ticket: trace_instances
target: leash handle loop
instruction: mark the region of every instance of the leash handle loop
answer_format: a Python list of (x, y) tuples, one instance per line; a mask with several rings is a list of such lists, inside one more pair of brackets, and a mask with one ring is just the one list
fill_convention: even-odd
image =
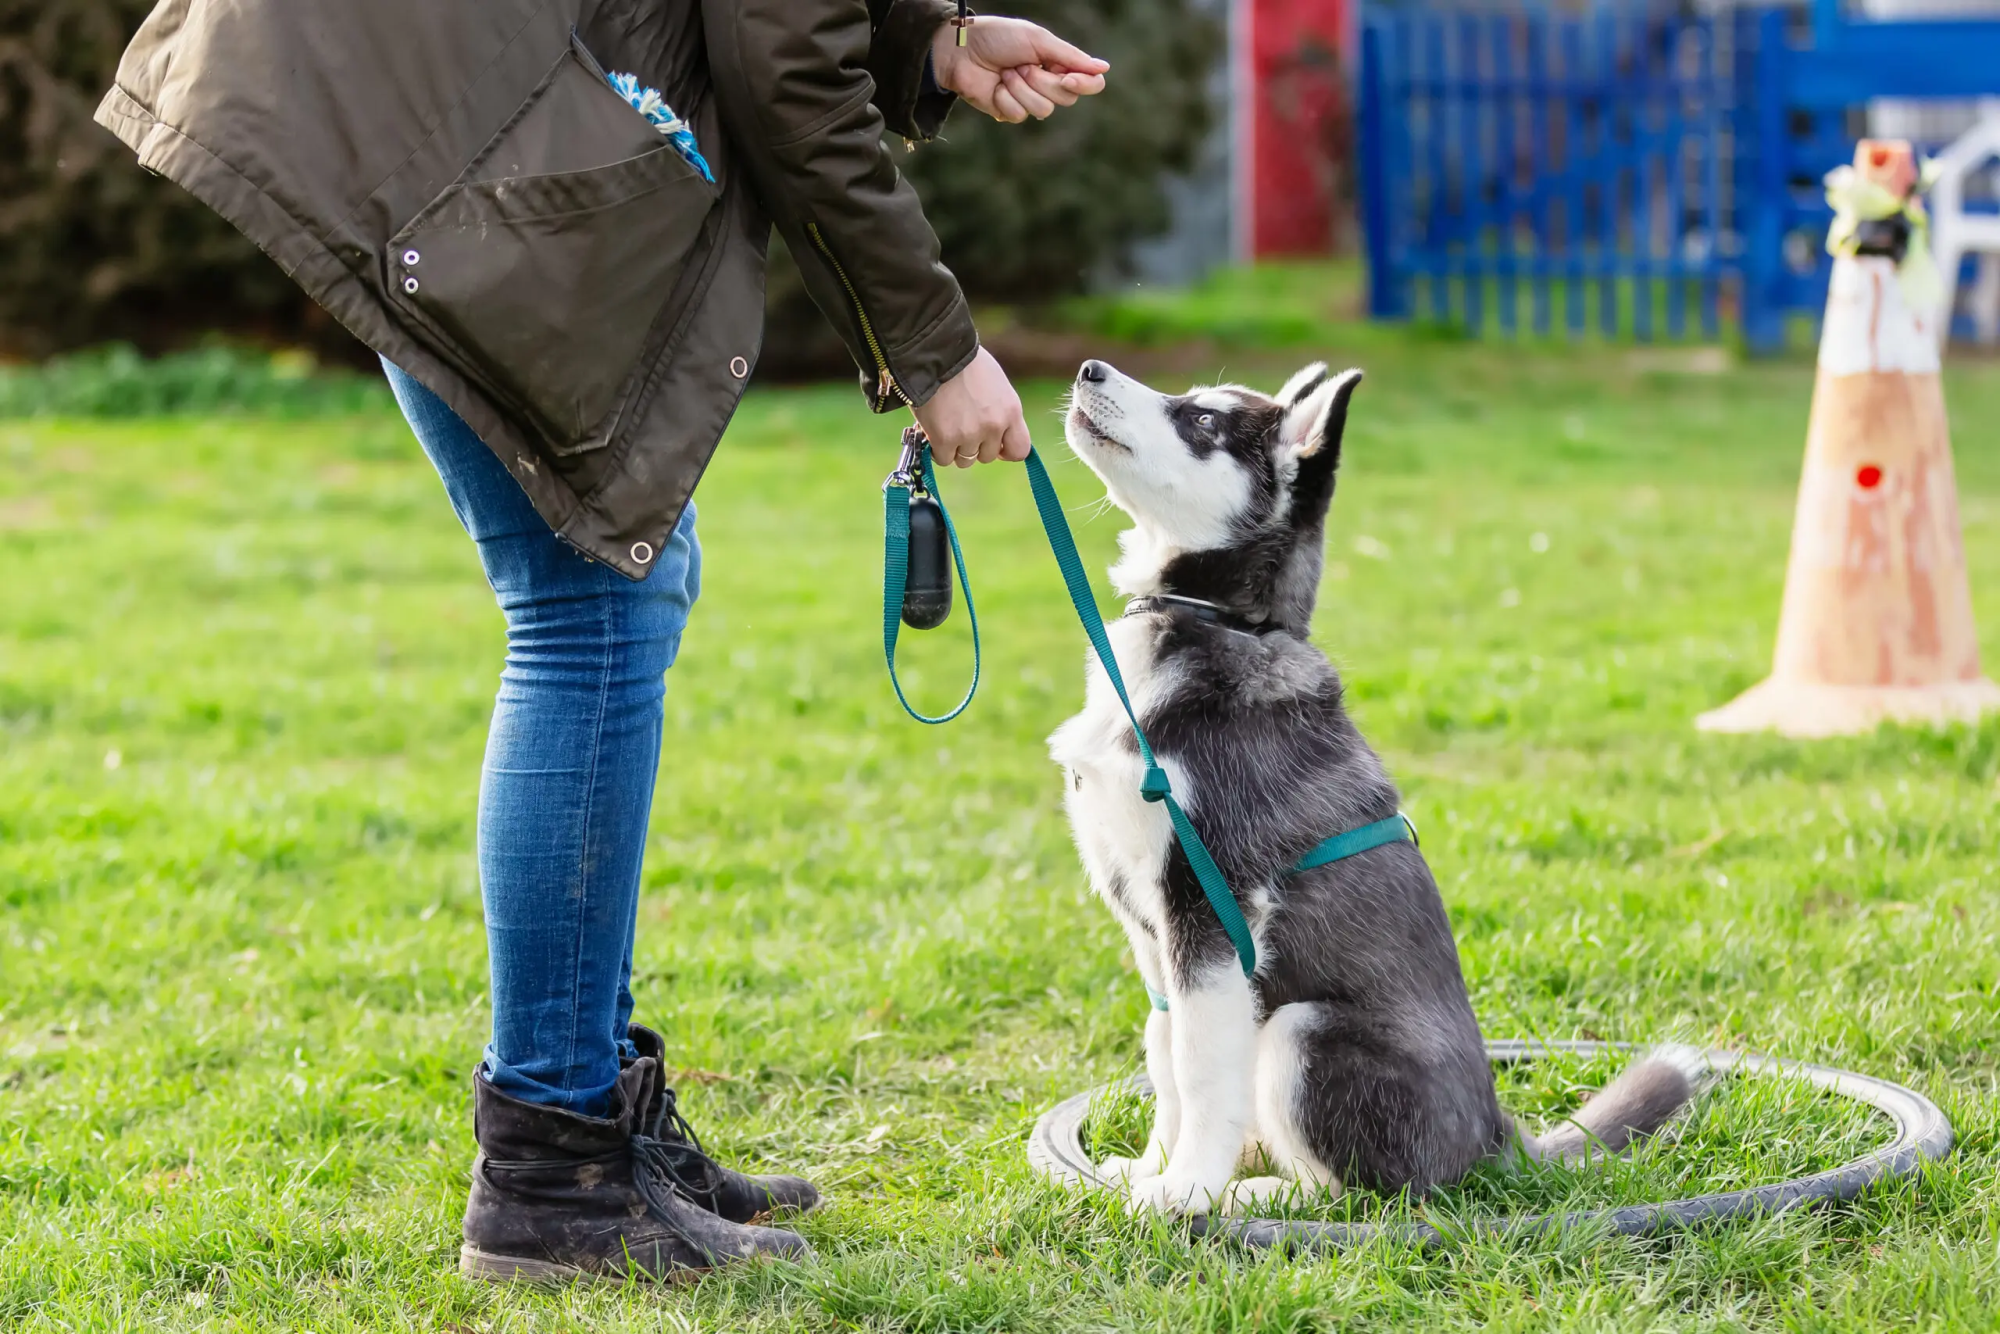
[[(914, 426), (905, 430), (905, 462), (885, 483), (885, 544), (883, 594), (883, 642), (888, 671), (897, 699), (910, 717), (922, 723), (936, 725), (954, 720), (968, 708), (978, 689), (981, 667), (981, 649), (977, 618), (960, 543), (952, 520), (939, 494), (929, 444)], [(936, 501), (945, 526), (971, 628), (974, 661), (971, 681), (961, 701), (946, 714), (934, 717), (918, 712), (908, 701), (897, 677), (895, 660), (908, 575), (910, 519), (909, 506), (913, 488)], [(914, 467), (907, 461), (915, 454)]]
[(1236, 898), (1189, 818), (1172, 794), (1170, 779), (1159, 763), (1139, 723), (1113, 653), (1103, 621), (1058, 496), (1038, 454), (1031, 450), (1025, 464), (1038, 512), (1075, 609), (1103, 669), (1128, 717), (1146, 770), (1140, 790), (1145, 801), (1164, 804), (1176, 836), (1212, 908), (1233, 945), (1246, 977), (1256, 971), (1256, 946)]

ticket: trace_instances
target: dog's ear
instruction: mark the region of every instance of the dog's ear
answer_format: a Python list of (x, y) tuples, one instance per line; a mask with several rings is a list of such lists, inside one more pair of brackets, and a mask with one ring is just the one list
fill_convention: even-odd
[(1349, 401), (1363, 374), (1355, 368), (1317, 386), (1288, 410), (1281, 426), (1281, 456), (1296, 461), (1296, 472), (1291, 483), (1290, 522), (1294, 528), (1305, 528), (1323, 521), (1331, 502)]
[(1289, 401), (1281, 429), (1282, 445), (1287, 455), (1299, 459), (1324, 457), (1337, 460), (1350, 398), (1363, 377), (1361, 369), (1351, 369), (1329, 380), (1322, 365), (1319, 381), (1297, 400)]
[(1279, 404), (1289, 410), (1305, 396), (1325, 381), (1329, 367), (1323, 362), (1315, 362), (1302, 369), (1287, 381), (1276, 397)]

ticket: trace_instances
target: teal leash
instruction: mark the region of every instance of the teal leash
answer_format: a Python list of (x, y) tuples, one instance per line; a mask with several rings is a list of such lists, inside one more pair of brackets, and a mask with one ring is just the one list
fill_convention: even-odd
[[(1391, 843), (1405, 841), (1418, 845), (1419, 841), (1415, 826), (1406, 814), (1399, 811), (1397, 815), (1374, 822), (1325, 839), (1302, 857), (1283, 874), (1288, 877)], [(1154, 1010), (1165, 1012), (1170, 1008), (1169, 998), (1147, 986), (1145, 991)]]
[(1131, 724), (1145, 771), (1140, 788), (1143, 799), (1165, 805), (1176, 836), (1204, 893), (1234, 947), (1245, 976), (1255, 973), (1256, 947), (1237, 900), (1188, 817), (1172, 793), (1170, 780), (1158, 761), (1136, 717), (1057, 493), (1038, 455), (1031, 449), (1025, 464), (1041, 521), (1077, 614)]
[[(904, 460), (885, 483), (884, 649), (893, 688), (905, 711), (918, 721), (935, 725), (956, 718), (969, 706), (979, 683), (980, 656), (977, 623), (959, 539), (936, 487), (935, 473), (927, 441), (914, 449), (906, 436)], [(908, 702), (897, 679), (894, 660), (907, 577), (910, 499), (913, 494), (929, 496), (939, 504), (972, 625), (974, 656), (973, 680), (961, 702), (946, 715), (931, 717), (917, 712)], [(1176, 836), (1205, 895), (1236, 952), (1245, 976), (1255, 973), (1257, 950), (1239, 903), (1178, 800), (1136, 716), (1059, 497), (1038, 454), (1031, 449), (1025, 464), (1039, 516), (1078, 618), (1130, 722), (1145, 771), (1139, 790), (1145, 801), (1164, 805)], [(1284, 873), (1290, 876), (1397, 841), (1416, 842), (1415, 828), (1402, 813), (1323, 840)], [(1167, 998), (1147, 988), (1155, 1009), (1167, 1010)]]

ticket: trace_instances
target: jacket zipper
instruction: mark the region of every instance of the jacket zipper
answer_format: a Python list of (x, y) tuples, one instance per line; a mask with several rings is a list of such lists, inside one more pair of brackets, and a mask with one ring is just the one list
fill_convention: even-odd
[(878, 375), (878, 390), (875, 407), (879, 411), (891, 395), (906, 406), (911, 406), (910, 400), (898, 384), (889, 367), (884, 353), (856, 289), (844, 269), (827, 244), (817, 223), (808, 222), (806, 228), (816, 247), (835, 273), (850, 298), (865, 342), (875, 362)]

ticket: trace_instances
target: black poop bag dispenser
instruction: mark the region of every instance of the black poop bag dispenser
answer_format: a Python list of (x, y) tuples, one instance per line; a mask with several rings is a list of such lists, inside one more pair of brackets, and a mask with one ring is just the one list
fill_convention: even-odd
[[(884, 564), (882, 609), (883, 647), (888, 674), (899, 703), (912, 718), (927, 724), (943, 724), (962, 714), (975, 696), (980, 676), (980, 634), (972, 592), (952, 521), (940, 497), (928, 439), (914, 425), (903, 432), (900, 462), (884, 483)], [(972, 649), (972, 676), (964, 697), (947, 714), (928, 716), (911, 705), (897, 677), (895, 660), (899, 632), (904, 625), (923, 631), (941, 626), (952, 611), (952, 571), (963, 588)]]
[(907, 489), (909, 518), (907, 572), (901, 611), (901, 622), (915, 630), (928, 630), (942, 625), (950, 616), (953, 601), (951, 553), (944, 512), (929, 487), (929, 442), (920, 429), (912, 425), (903, 431), (902, 451), (897, 467), (884, 484)]

